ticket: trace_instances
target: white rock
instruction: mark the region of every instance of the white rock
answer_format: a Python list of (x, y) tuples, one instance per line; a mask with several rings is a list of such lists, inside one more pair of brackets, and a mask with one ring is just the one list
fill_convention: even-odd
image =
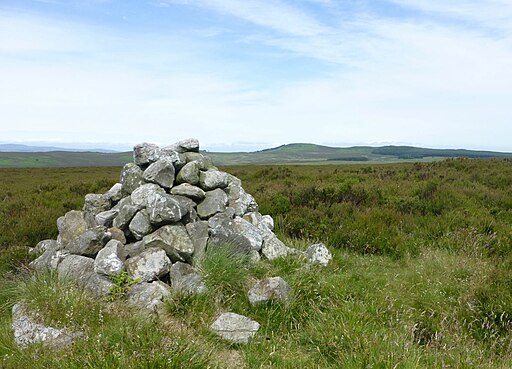
[(210, 329), (224, 339), (236, 343), (246, 343), (256, 334), (260, 327), (259, 323), (244, 316), (234, 313), (229, 312), (221, 314), (210, 327)]
[(332, 255), (325, 245), (322, 243), (312, 245), (306, 250), (305, 255), (309, 262), (319, 264), (323, 266), (327, 266), (329, 262), (332, 258)]

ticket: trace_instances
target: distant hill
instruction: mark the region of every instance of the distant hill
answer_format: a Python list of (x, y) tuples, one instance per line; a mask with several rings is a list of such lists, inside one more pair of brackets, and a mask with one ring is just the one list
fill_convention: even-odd
[(0, 144), (0, 152), (46, 152), (59, 151), (64, 152), (62, 151), (69, 152), (90, 152), (113, 153), (117, 152), (115, 150), (101, 149), (81, 149), (65, 148), (49, 146), (37, 146), (18, 144)]
[[(512, 153), (484, 151), (441, 149), (433, 149), (404, 146), (386, 146), (380, 147), (358, 146), (345, 148), (333, 147), (304, 143), (294, 143), (254, 152), (244, 152), (226, 153), (206, 152), (217, 166), (252, 164), (326, 164), (349, 163), (392, 163), (408, 161), (428, 161), (439, 160), (450, 157), (487, 158), (512, 158)], [(0, 168), (33, 167), (72, 167), (95, 166), (121, 166), (133, 160), (132, 152), (111, 153), (64, 151), (49, 151), (47, 152), (0, 152)]]

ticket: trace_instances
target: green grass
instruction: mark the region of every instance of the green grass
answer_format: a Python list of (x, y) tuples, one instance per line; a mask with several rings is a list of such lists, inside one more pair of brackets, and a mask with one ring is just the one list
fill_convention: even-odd
[[(50, 274), (27, 275), (23, 266), (30, 260), (26, 247), (35, 245), (39, 239), (56, 237), (55, 219), (69, 210), (82, 207), (84, 193), (106, 191), (117, 179), (120, 168), (98, 168), (7, 170), (0, 171), (0, 339), (0, 368), (83, 368), (227, 367), (267, 368), (365, 368), (511, 368), (512, 359), (512, 162), (508, 160), (477, 160), (457, 159), (433, 163), (333, 166), (243, 166), (222, 168), (240, 177), (246, 190), (255, 196), (263, 212), (275, 216), (278, 235), (289, 245), (303, 250), (315, 241), (325, 241), (335, 256), (327, 268), (308, 266), (299, 256), (253, 264), (225, 249), (208, 254), (199, 267), (209, 290), (201, 296), (174, 295), (157, 321), (140, 318), (137, 313), (122, 306), (122, 299), (98, 300)], [(64, 352), (51, 352), (38, 345), (22, 351), (14, 346), (10, 329), (10, 307), (21, 298), (40, 313), (42, 321), (85, 331), (88, 337)], [(239, 312), (261, 323), (261, 330), (248, 345), (230, 345), (209, 332), (208, 327), (220, 313), (227, 311)], [(247, 291), (257, 279), (280, 275), (292, 287), (292, 298), (288, 304), (273, 302), (254, 307), (248, 303)]]

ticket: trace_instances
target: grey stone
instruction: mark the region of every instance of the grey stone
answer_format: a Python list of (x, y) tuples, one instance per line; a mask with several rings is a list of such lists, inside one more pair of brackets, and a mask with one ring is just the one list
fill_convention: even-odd
[(188, 183), (184, 183), (177, 186), (173, 187), (170, 191), (171, 194), (184, 196), (192, 199), (192, 200), (199, 201), (205, 198), (205, 192), (200, 188), (196, 186), (191, 185)]
[(258, 211), (258, 206), (255, 201), (253, 197), (249, 194), (240, 186), (232, 184), (227, 189), (228, 192), (229, 206), (235, 209), (235, 214), (238, 216), (242, 216), (249, 212), (254, 212)]
[(187, 163), (192, 162), (197, 162), (199, 169), (201, 170), (216, 169), (213, 165), (212, 159), (199, 153), (191, 152), (187, 152), (184, 154)]
[(113, 221), (113, 226), (120, 229), (124, 229), (127, 227), (134, 216), (142, 207), (138, 205), (134, 205), (132, 201), (131, 202), (131, 197), (127, 197), (119, 202), (119, 213)]
[(159, 195), (165, 195), (165, 190), (156, 184), (150, 183), (148, 184), (141, 185), (141, 186), (134, 190), (130, 196), (132, 204), (137, 206), (140, 208), (144, 207), (148, 207), (151, 203), (155, 201), (154, 198)]
[(134, 243), (126, 244), (124, 247), (123, 251), (123, 255), (125, 258), (132, 257), (139, 254), (145, 249), (145, 245), (144, 241), (141, 240)]
[(95, 221), (97, 225), (109, 227), (113, 225), (113, 220), (118, 216), (119, 212), (119, 210), (109, 210), (98, 213), (95, 217)]
[(94, 257), (97, 253), (100, 250), (104, 247), (107, 242), (111, 239), (111, 235), (107, 228), (102, 226), (98, 226), (87, 230), (68, 245), (66, 249), (72, 254), (84, 255)]
[(199, 152), (199, 141), (194, 138), (190, 138), (188, 139), (181, 140), (173, 144), (165, 147), (164, 150), (169, 151), (174, 151), (179, 153), (192, 152)]
[(234, 185), (237, 186), (241, 187), (242, 186), (242, 182), (240, 179), (233, 175), (229, 173), (227, 173), (228, 179), (228, 186)]
[(166, 284), (160, 281), (155, 281), (150, 283), (140, 283), (133, 286), (127, 295), (127, 302), (131, 305), (139, 309), (141, 309), (149, 313), (155, 313), (160, 311), (163, 307), (164, 300), (170, 296), (170, 287)]
[(189, 264), (179, 262), (174, 263), (170, 269), (170, 273), (171, 287), (176, 291), (186, 294), (200, 294), (206, 292), (206, 286), (204, 283), (200, 274), (196, 272), (194, 268)]
[(45, 251), (37, 258), (28, 264), (30, 267), (36, 270), (45, 270), (43, 269), (55, 270), (58, 266), (61, 261), (70, 253), (66, 252), (68, 251), (60, 250), (60, 245), (59, 248), (50, 248)]
[(218, 170), (209, 169), (209, 170), (200, 172), (199, 186), (205, 190), (212, 190), (218, 188), (223, 188), (227, 187), (228, 183), (228, 178), (227, 173)]
[(253, 225), (257, 227), (262, 220), (263, 217), (262, 216), (259, 212), (250, 212), (243, 215), (243, 219), (247, 220), (249, 222)]
[(73, 241), (79, 236), (87, 230), (87, 225), (82, 211), (73, 210), (66, 213), (63, 217), (59, 218), (58, 224), (59, 236), (62, 245), (65, 248)]
[(332, 259), (332, 255), (325, 245), (322, 243), (312, 245), (306, 250), (305, 255), (309, 262), (322, 265), (323, 267), (327, 266), (329, 262)]
[(259, 323), (244, 316), (234, 313), (229, 312), (221, 314), (210, 327), (212, 331), (224, 339), (234, 343), (248, 343), (249, 339), (253, 337), (256, 334), (260, 327)]
[(47, 347), (55, 349), (60, 349), (65, 348), (71, 345), (75, 339), (84, 337), (83, 332), (70, 332), (65, 329), (59, 329), (41, 324), (37, 323), (23, 303), (16, 303), (12, 309), (12, 327), (15, 344), (22, 348), (25, 348), (32, 344), (40, 343)]
[(290, 254), (295, 254), (299, 252), (294, 249), (287, 246), (274, 235), (273, 234), (270, 236), (265, 238), (263, 242), (261, 253), (269, 260), (273, 260), (280, 257), (284, 257)]
[(277, 300), (283, 302), (288, 302), (290, 297), (291, 290), (287, 282), (280, 277), (272, 277), (270, 278), (266, 278), (257, 282), (248, 292), (248, 297), (249, 301), (253, 306), (270, 300)]
[(122, 244), (126, 244), (127, 241), (124, 233), (121, 229), (114, 227), (112, 227), (107, 230), (110, 232), (112, 238), (111, 239), (120, 241)]
[(83, 210), (85, 214), (89, 213), (95, 216), (97, 214), (104, 211), (110, 210), (111, 206), (111, 201), (102, 194), (86, 194), (85, 199)]
[(234, 217), (230, 214), (228, 214), (225, 210), (224, 212), (218, 213), (210, 217), (207, 222), (208, 222), (208, 226), (213, 229), (214, 228), (226, 222), (232, 221)]
[(180, 261), (190, 261), (194, 252), (194, 245), (185, 228), (186, 227), (179, 223), (174, 225), (167, 225), (160, 228), (154, 232), (148, 235), (143, 238), (146, 247), (157, 247), (165, 250), (168, 256), (173, 262)]
[(99, 251), (95, 259), (94, 264), (94, 270), (96, 273), (108, 276), (119, 275), (124, 269), (124, 257), (123, 253), (124, 245), (120, 241), (114, 240), (110, 240), (105, 246), (104, 248)]
[(122, 188), (123, 194), (131, 194), (135, 189), (144, 184), (143, 173), (142, 169), (137, 165), (133, 163), (127, 163), (123, 168), (121, 172), (120, 181)]
[(120, 183), (115, 183), (104, 195), (105, 198), (110, 200), (112, 203), (116, 203), (122, 199), (122, 184)]
[(125, 264), (126, 269), (129, 275), (135, 279), (139, 279), (143, 282), (149, 282), (157, 279), (168, 273), (171, 265), (171, 262), (163, 249), (156, 247), (149, 247), (137, 255), (127, 260)]
[(38, 243), (32, 250), (31, 252), (34, 253), (39, 253), (37, 254), (43, 253), (49, 250), (58, 250), (63, 248), (63, 247), (58, 241), (51, 239), (46, 239), (48, 240), (43, 240), (39, 242)]
[(262, 248), (263, 240), (262, 234), (260, 232), (257, 228), (247, 221), (239, 217), (227, 220), (218, 225), (210, 231), (211, 234), (209, 240), (208, 247), (213, 246), (232, 245), (236, 251), (243, 253), (248, 254), (253, 250), (258, 251)]
[(148, 204), (147, 208), (150, 218), (151, 224), (158, 226), (179, 222), (181, 219), (189, 213), (190, 209), (189, 203), (174, 195), (164, 194), (155, 194), (151, 199), (152, 201)]
[(274, 229), (274, 222), (273, 218), (269, 215), (264, 215), (261, 220), (261, 223), (267, 227), (270, 231), (273, 231)]
[(208, 222), (204, 221), (196, 221), (198, 222), (190, 223), (186, 224), (185, 227), (194, 247), (193, 259), (195, 263), (203, 257), (205, 253), (209, 235)]
[(134, 146), (133, 153), (134, 159), (134, 163), (139, 166), (145, 166), (158, 160), (161, 154), (160, 149), (157, 145), (148, 143), (141, 143)]
[(225, 192), (221, 189), (214, 189), (216, 190), (209, 191), (205, 193), (205, 199), (198, 204), (197, 209), (198, 216), (202, 219), (207, 219), (216, 213), (223, 212), (226, 208), (228, 202), (228, 198)]
[(102, 275), (95, 273), (89, 274), (89, 278), (85, 279), (82, 284), (85, 289), (86, 289), (94, 295), (98, 297), (105, 297), (109, 295), (115, 286), (115, 284), (108, 278)]
[(77, 281), (84, 281), (90, 277), (94, 272), (94, 259), (87, 257), (79, 255), (68, 255), (58, 264), (57, 270), (59, 277), (62, 278), (71, 279)]
[(164, 188), (169, 189), (173, 187), (175, 175), (175, 169), (172, 161), (164, 157), (149, 165), (149, 167), (143, 172), (143, 177), (146, 182), (150, 182), (155, 183), (159, 185)]
[(165, 147), (161, 149), (161, 159), (164, 159), (169, 160), (172, 162), (175, 169), (175, 172), (179, 171), (187, 162), (186, 163), (186, 158), (184, 154), (176, 152), (170, 148)]
[(199, 183), (199, 165), (195, 160), (184, 165), (178, 173), (176, 177), (176, 182), (181, 184), (182, 183), (188, 183), (192, 185), (195, 185)]
[(148, 212), (144, 209), (136, 213), (136, 214), (131, 221), (129, 225), (129, 230), (137, 240), (141, 240), (144, 236), (152, 232), (152, 227), (150, 222), (150, 218)]

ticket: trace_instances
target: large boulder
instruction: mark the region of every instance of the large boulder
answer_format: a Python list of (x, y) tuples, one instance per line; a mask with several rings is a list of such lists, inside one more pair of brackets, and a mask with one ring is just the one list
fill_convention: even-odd
[(249, 212), (254, 212), (258, 211), (258, 206), (256, 202), (253, 197), (244, 190), (240, 185), (232, 184), (227, 188), (228, 194), (229, 206), (233, 208), (237, 216), (243, 216)]
[(198, 216), (202, 219), (207, 219), (217, 213), (225, 211), (228, 202), (228, 198), (225, 192), (221, 189), (216, 189), (211, 191), (207, 191), (205, 194), (205, 199), (197, 205), (197, 212)]
[(149, 183), (140, 186), (131, 193), (130, 198), (132, 204), (137, 206), (140, 208), (147, 207), (154, 202), (156, 197), (165, 194), (165, 190), (158, 185), (153, 183)]
[(244, 219), (237, 216), (235, 219), (226, 219), (212, 229), (208, 243), (208, 247), (213, 247), (217, 246), (230, 245), (234, 247), (234, 249), (242, 253), (249, 254), (253, 251), (257, 251), (261, 250), (263, 242), (263, 237), (259, 229)]
[(127, 260), (125, 264), (128, 274), (135, 279), (144, 282), (149, 282), (155, 280), (168, 274), (171, 264), (170, 260), (163, 249), (156, 247), (150, 247), (139, 254)]
[(233, 343), (248, 343), (249, 339), (253, 337), (256, 334), (260, 327), (259, 323), (244, 316), (232, 312), (228, 312), (220, 315), (210, 327), (211, 330), (222, 338)]
[(144, 237), (143, 240), (146, 247), (157, 247), (165, 250), (168, 256), (173, 262), (180, 261), (190, 261), (195, 250), (194, 245), (184, 226), (181, 223), (164, 226), (152, 233)]
[(156, 194), (152, 197), (152, 201), (148, 204), (147, 209), (150, 219), (152, 225), (159, 226), (178, 222), (189, 213), (191, 208), (189, 203), (185, 201), (181, 198), (174, 195), (170, 195), (165, 193), (166, 194)]

